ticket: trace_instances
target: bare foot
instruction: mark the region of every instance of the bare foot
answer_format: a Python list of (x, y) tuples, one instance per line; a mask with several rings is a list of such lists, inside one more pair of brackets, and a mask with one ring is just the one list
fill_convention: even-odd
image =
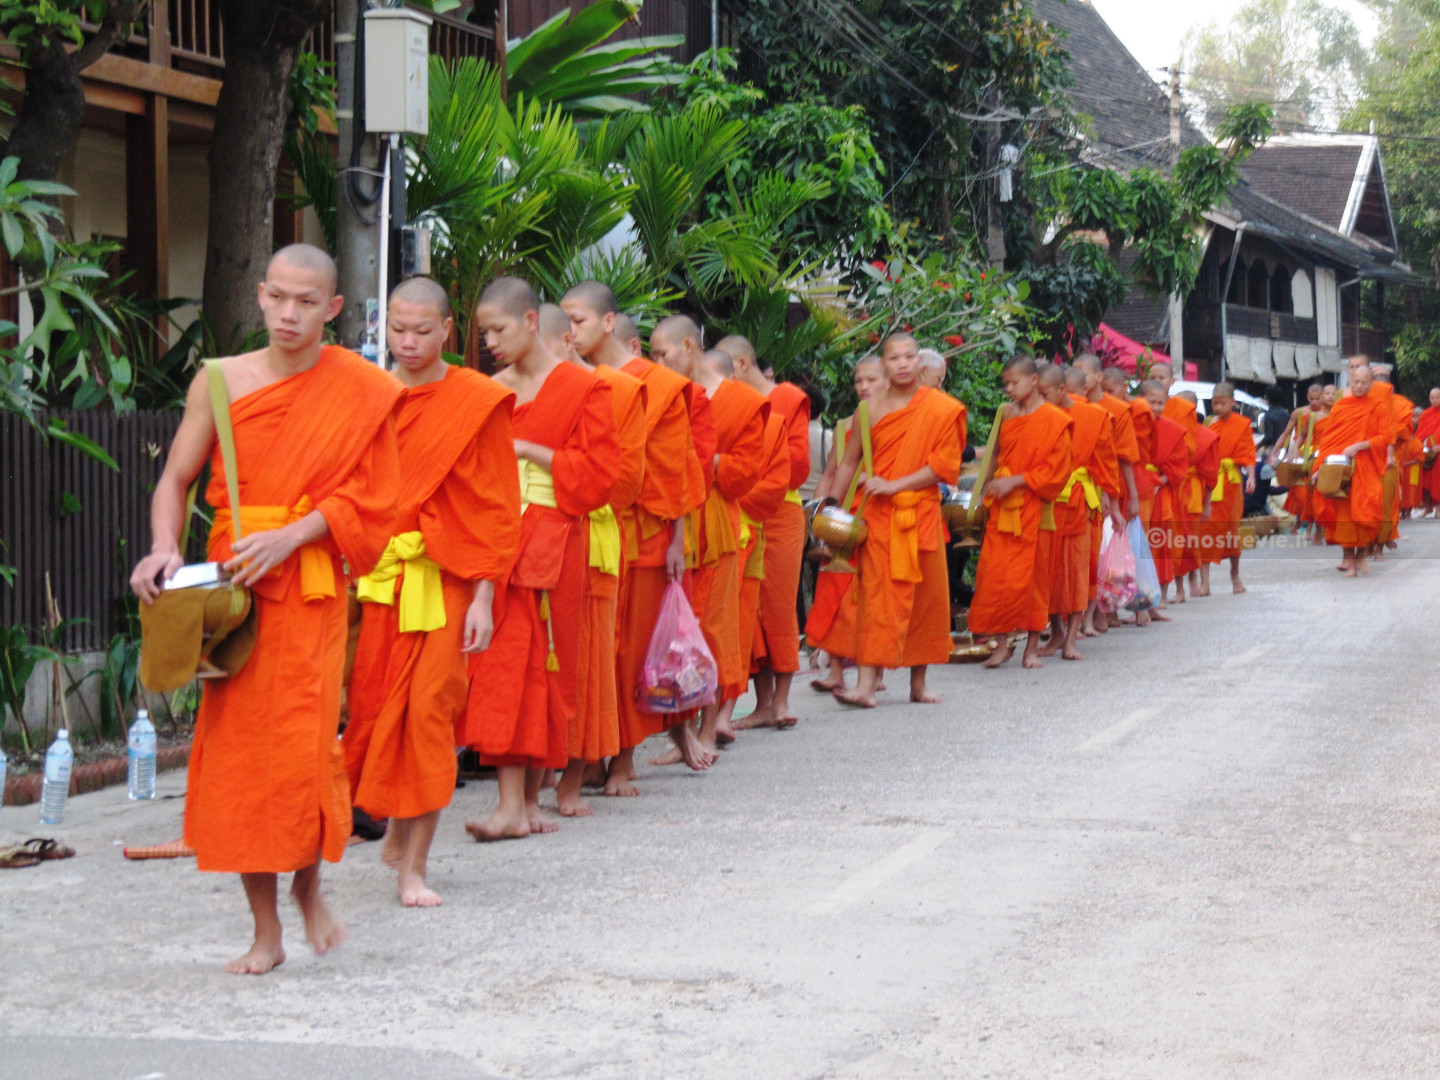
[(830, 693), (843, 686), (843, 679), (839, 680), (833, 680), (826, 678), (811, 680), (810, 685), (813, 690), (820, 693)]
[(541, 790), (555, 788), (558, 783), (557, 771), (553, 769), (546, 769), (542, 774), (540, 786)]
[(1144, 627), (1150, 624), (1152, 617), (1150, 613), (1142, 611), (1136, 614), (1135, 625), (1138, 627)]
[(467, 822), (465, 826), (466, 832), (478, 842), (489, 842), (512, 839), (524, 838), (530, 835), (531, 829), (528, 817), (523, 816), (513, 817), (502, 817), (498, 812), (485, 822)]
[(1063, 660), (1072, 661), (1080, 661), (1084, 660), (1083, 655), (1076, 649), (1072, 646), (1068, 646), (1062, 651), (1061, 656)]
[(581, 781), (582, 787), (602, 787), (607, 781), (607, 769), (603, 762), (587, 764)]
[(912, 689), (909, 700), (913, 703), (934, 704), (942, 703), (941, 697), (926, 690), (916, 690)]
[(799, 718), (788, 713), (778, 717), (775, 726), (777, 730), (788, 730), (797, 726), (799, 722)]
[(1007, 662), (1013, 655), (1015, 648), (1006, 641), (996, 648), (982, 666), (988, 668), (997, 668)]
[(442, 901), (440, 896), (428, 888), (424, 878), (417, 874), (409, 873), (401, 873), (399, 881), (399, 897), (404, 907), (441, 907)]
[(387, 827), (380, 851), (380, 857), (384, 865), (393, 870), (398, 869), (404, 854), (405, 840), (399, 835), (400, 830), (392, 819)]
[(773, 706), (765, 706), (757, 709), (748, 716), (734, 720), (732, 724), (733, 728), (738, 731), (767, 727), (775, 727), (778, 721)]
[(1062, 639), (1060, 635), (1052, 633), (1044, 645), (1040, 646), (1035, 654), (1042, 657), (1049, 657), (1053, 656), (1060, 650)]
[(1232, 577), (1232, 593), (1237, 594), (1245, 594), (1247, 591), (1243, 583), (1239, 577)]
[(292, 886), (292, 895), (300, 906), (305, 925), (306, 937), (316, 955), (324, 955), (343, 944), (348, 937), (348, 930), (330, 911), (319, 892), (318, 873), (309, 888)]
[(687, 723), (676, 729), (672, 729), (672, 737), (677, 729), (680, 733), (677, 745), (685, 763), (694, 771), (705, 771), (717, 761), (717, 754), (704, 748), (699, 742), (698, 737)]
[(652, 766), (663, 767), (683, 763), (684, 757), (677, 745), (664, 753), (651, 759), (649, 763)]
[(736, 734), (734, 729), (727, 723), (717, 726), (715, 734), (717, 747), (724, 747), (734, 743), (736, 740)]
[(581, 800), (578, 791), (574, 792), (568, 791), (563, 786), (557, 790), (557, 808), (562, 817), (581, 817), (593, 815), (594, 809)]
[(557, 832), (559, 828), (558, 824), (545, 817), (536, 809), (532, 809), (528, 815), (528, 826), (531, 834), (547, 834)]
[(1027, 649), (1022, 658), (1022, 666), (1026, 669), (1039, 669), (1044, 666), (1039, 656)]
[(1158, 608), (1148, 613), (1152, 621), (1165, 622), (1173, 621), (1170, 617), (1159, 613)]
[(859, 708), (874, 708), (878, 706), (874, 694), (860, 694), (858, 689), (834, 692), (834, 698), (843, 705)]
[(607, 778), (603, 790), (603, 795), (609, 797), (637, 797), (640, 791), (626, 778), (616, 775), (612, 775)]
[(876, 692), (884, 692), (887, 688), (883, 676), (881, 676), (878, 680), (875, 688)]
[(262, 975), (268, 973), (285, 962), (286, 954), (278, 943), (264, 944), (257, 940), (245, 954), (227, 963), (223, 968), (227, 973), (237, 975)]

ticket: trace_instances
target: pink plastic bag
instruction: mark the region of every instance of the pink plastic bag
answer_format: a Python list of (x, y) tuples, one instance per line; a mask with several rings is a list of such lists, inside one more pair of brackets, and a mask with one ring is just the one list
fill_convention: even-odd
[(1125, 530), (1115, 530), (1099, 556), (1097, 594), (1100, 609), (1108, 614), (1113, 614), (1136, 598), (1136, 564), (1133, 551)]
[(642, 711), (650, 713), (671, 713), (685, 711), (713, 703), (718, 684), (718, 668), (705, 640), (699, 623), (680, 584), (673, 581), (666, 590), (635, 694), (636, 705)]

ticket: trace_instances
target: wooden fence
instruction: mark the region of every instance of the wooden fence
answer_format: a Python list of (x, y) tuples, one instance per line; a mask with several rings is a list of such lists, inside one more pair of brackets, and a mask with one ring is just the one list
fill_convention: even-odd
[(45, 580), (47, 571), (62, 617), (89, 620), (72, 628), (63, 642), (67, 652), (103, 648), (123, 623), (122, 598), (128, 595), (128, 576), (133, 563), (150, 548), (149, 499), (180, 418), (180, 413), (145, 412), (123, 416), (97, 411), (60, 411), (48, 414), (102, 446), (121, 468), (118, 473), (72, 448), (45, 439), (21, 418), (0, 413), (0, 542), (0, 563), (17, 569), (13, 588), (0, 583), (0, 625), (43, 626), (47, 620)]

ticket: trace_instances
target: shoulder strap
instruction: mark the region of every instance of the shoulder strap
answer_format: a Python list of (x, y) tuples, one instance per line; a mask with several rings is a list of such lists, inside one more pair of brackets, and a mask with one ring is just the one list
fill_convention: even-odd
[[(856, 409), (853, 426), (859, 426), (862, 449), (862, 466), (866, 477), (874, 476), (870, 421), (868, 411), (868, 402), (861, 401)], [(858, 488), (861, 470), (857, 469), (853, 475), (841, 509), (848, 512)]]
[(979, 468), (977, 483), (982, 486), (987, 482), (992, 459), (998, 443), (998, 436), (1004, 416), (1005, 405), (1002, 403), (998, 408)]
[(241, 519), (235, 449), (229, 397), (221, 359), (204, 360), (217, 437), (221, 450), (232, 516), (234, 540), (241, 538)]

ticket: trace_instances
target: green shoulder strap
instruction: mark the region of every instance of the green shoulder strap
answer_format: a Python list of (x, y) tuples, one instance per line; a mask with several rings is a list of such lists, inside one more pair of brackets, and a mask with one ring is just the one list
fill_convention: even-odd
[[(203, 360), (207, 376), (207, 382), (218, 441), (221, 449), (232, 515), (234, 539), (238, 540), (241, 534), (238, 480), (232, 422), (227, 386), (224, 378), (221, 359)], [(187, 492), (184, 522), (180, 538), (180, 551), (183, 556), (188, 546), (194, 509), (200, 480), (198, 474)]]
[(990, 469), (993, 456), (998, 443), (998, 435), (1004, 415), (1005, 405), (1001, 404), (997, 409), (996, 414), (980, 465), (976, 483), (980, 486), (975, 490), (983, 490), (983, 485), (988, 482)]
[[(866, 477), (874, 476), (870, 421), (868, 413), (868, 402), (860, 401), (855, 414), (855, 425), (859, 426), (862, 449), (862, 464)], [(841, 509), (847, 512), (853, 503), (854, 496), (858, 488), (861, 470), (857, 469), (853, 476)]]

